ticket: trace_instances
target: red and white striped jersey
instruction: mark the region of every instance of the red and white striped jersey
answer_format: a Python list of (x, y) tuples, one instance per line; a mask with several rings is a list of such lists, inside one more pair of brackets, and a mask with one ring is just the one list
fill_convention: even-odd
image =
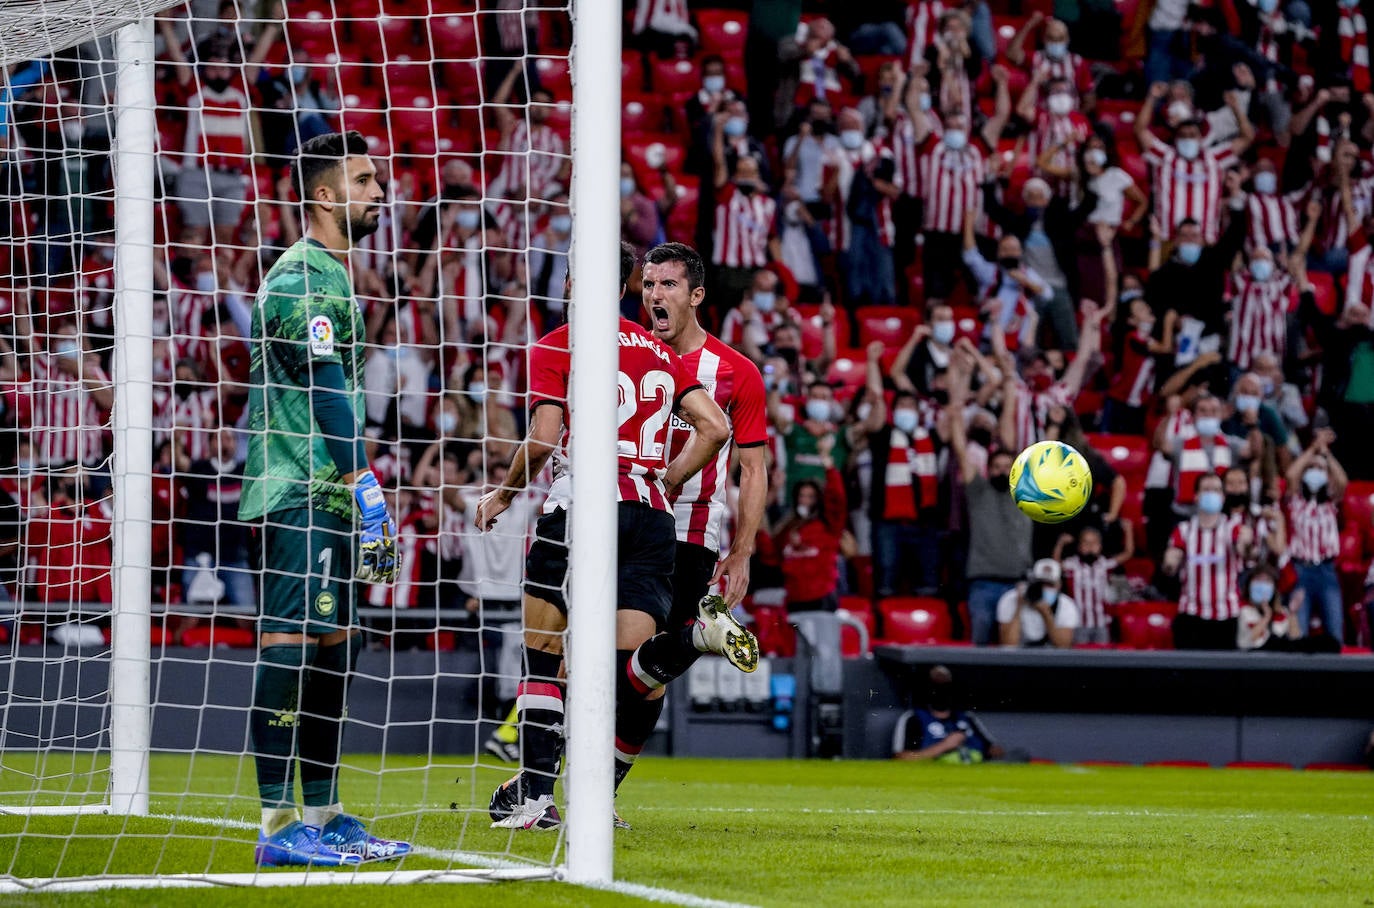
[(633, 22), (633, 33), (639, 35), (647, 29), (668, 34), (677, 35), (689, 34), (693, 31), (690, 21), (687, 0), (638, 0), (637, 6)]
[(524, 116), (518, 116), (510, 132), (503, 138), (497, 150), (499, 165), (493, 184), (488, 187), (489, 197), (522, 202), (529, 199), (548, 201), (552, 198), (551, 189), (568, 158), (567, 145), (557, 130), (547, 124), (530, 125)]
[(1089, 65), (1080, 55), (1071, 52), (1056, 60), (1041, 50), (1035, 50), (1030, 59), (1030, 73), (1044, 72), (1042, 83), (1061, 79), (1069, 81), (1080, 98), (1092, 91), (1093, 81)]
[(420, 595), (424, 589), (423, 570), (425, 562), (421, 552), (439, 556), (439, 537), (437, 531), (428, 531), (420, 525), (422, 521), (436, 519), (430, 503), (423, 503), (418, 507), (414, 508), (399, 521), (397, 529), (396, 548), (401, 568), (392, 584), (368, 584), (367, 599), (369, 606), (402, 609), (414, 608), (420, 605)]
[(841, 105), (847, 92), (841, 81), (836, 67), (839, 46), (834, 40), (799, 62), (798, 85), (795, 97), (796, 107), (805, 107), (815, 100), (825, 100), (837, 107)]
[[(833, 205), (834, 216), (828, 221), (828, 231), (832, 249), (839, 251), (848, 251), (851, 242), (853, 227), (848, 211), (848, 204), (854, 178), (860, 169), (871, 171), (880, 158), (892, 159), (891, 151), (874, 142), (866, 141), (860, 149), (841, 151), (836, 164), (826, 165), (823, 182), (827, 182), (829, 172), (836, 171), (838, 196)], [(883, 246), (890, 248), (895, 240), (895, 227), (891, 211), (891, 201), (882, 195), (876, 204), (877, 229), (878, 239)]]
[[(674, 409), (684, 395), (702, 385), (671, 349), (637, 324), (621, 317), (619, 321), (618, 490), (618, 501), (640, 502), (670, 513), (672, 508), (662, 483), (668, 460), (668, 423)], [(544, 509), (546, 513), (560, 507), (566, 508), (571, 500), (571, 466), (566, 453), (567, 434), (571, 429), (568, 405), (571, 362), (568, 325), (563, 325), (543, 337), (529, 350), (529, 392), (531, 412), (543, 404), (563, 408), (565, 432), (563, 443), (554, 457), (554, 477)]]
[(982, 185), (985, 175), (984, 153), (974, 141), (957, 151), (950, 150), (939, 136), (932, 134), (926, 138), (920, 150), (920, 179), (921, 197), (924, 203), (924, 229), (933, 231), (951, 233), (961, 233), (965, 209), (972, 208), (982, 211)]
[(214, 445), (215, 435), (220, 426), (216, 391), (208, 388), (193, 393), (182, 399), (167, 388), (158, 388), (153, 391), (153, 424), (155, 444), (175, 438), (192, 461), (209, 459), (216, 449)]
[[(57, 354), (37, 354), (31, 360), (32, 372), (27, 393), (30, 403), (30, 437), (35, 463), (44, 466), (60, 466), (78, 463), (89, 465), (99, 462), (104, 454), (103, 440), (107, 429), (109, 414), (100, 408), (79, 379), (63, 371), (55, 364)], [(92, 369), (83, 363), (83, 374), (104, 386), (112, 383), (99, 368)]]
[(777, 311), (765, 313), (760, 312), (755, 316), (759, 324), (751, 326), (745, 320), (738, 307), (731, 309), (723, 318), (719, 335), (720, 340), (730, 347), (738, 349), (742, 347), (746, 336), (746, 332), (750, 332), (753, 340), (761, 348), (766, 345), (773, 329), (783, 323), (783, 314)]
[(167, 296), (171, 318), (173, 350), (177, 358), (192, 359), (204, 363), (210, 358), (205, 322), (207, 314), (216, 309), (215, 293), (174, 285)]
[[(761, 375), (753, 362), (709, 333), (702, 347), (681, 357), (684, 364), (724, 411), (731, 428), (731, 439), (736, 447), (755, 447), (767, 443), (766, 397)], [(721, 547), (722, 526), (726, 513), (731, 445), (724, 445), (715, 458), (685, 484), (673, 504), (678, 540), (719, 552)], [(670, 420), (668, 460), (676, 457), (686, 446), (692, 431), (690, 424), (675, 416)]]
[(1056, 382), (1043, 392), (1034, 392), (1023, 383), (1017, 382), (1014, 401), (1015, 411), (1016, 450), (1021, 450), (1043, 438), (1049, 410), (1055, 406), (1072, 408), (1074, 402), (1063, 382)]
[(1256, 247), (1271, 247), (1281, 245), (1290, 250), (1296, 247), (1299, 236), (1297, 209), (1293, 195), (1263, 194), (1257, 192), (1250, 195), (1247, 201), (1250, 221), (1249, 242)]
[(1064, 559), (1062, 565), (1068, 592), (1079, 607), (1081, 626), (1090, 628), (1107, 627), (1109, 623), (1105, 608), (1110, 598), (1109, 584), (1110, 573), (1118, 567), (1117, 559), (1098, 557), (1091, 565), (1075, 555)]
[(1228, 358), (1231, 363), (1243, 370), (1248, 370), (1255, 359), (1264, 353), (1272, 354), (1283, 360), (1286, 348), (1286, 316), (1294, 302), (1294, 285), (1288, 274), (1279, 272), (1266, 281), (1256, 281), (1246, 272), (1234, 274), (1231, 291), (1231, 316)]
[[(1043, 110), (1038, 113), (1034, 130), (1030, 133), (1028, 146), (1029, 158), (1034, 167), (1046, 149), (1056, 149), (1050, 161), (1052, 166), (1072, 171), (1076, 166), (1078, 149), (1092, 133), (1092, 126), (1084, 115), (1075, 110), (1064, 116), (1057, 116)], [(1076, 187), (1077, 180), (1071, 177), (1052, 180), (1052, 185), (1057, 195), (1069, 196)]]
[(1295, 561), (1305, 563), (1323, 562), (1334, 558), (1340, 554), (1340, 534), (1337, 507), (1334, 502), (1312, 500), (1300, 495), (1290, 495), (1288, 500), (1289, 536), (1288, 554)]
[(187, 100), (187, 127), (183, 166), (193, 168), (208, 167), (212, 169), (246, 173), (249, 168), (249, 118), (250, 102), (243, 92), (231, 85), (221, 92), (216, 92), (203, 84), (199, 91)]
[(1174, 528), (1169, 545), (1184, 552), (1182, 589), (1178, 612), (1210, 620), (1224, 620), (1237, 617), (1240, 611), (1237, 585), (1240, 560), (1235, 550), (1242, 523), (1221, 517), (1211, 528), (1202, 526), (1200, 517), (1194, 517)]
[[(1314, 242), (1314, 246), (1322, 250), (1338, 249), (1346, 245), (1349, 240), (1348, 222), (1340, 192), (1331, 191), (1324, 196), (1325, 209), (1318, 235), (1319, 242)], [(1351, 185), (1351, 200), (1358, 224), (1362, 223), (1374, 210), (1374, 174), (1355, 180)]]
[(939, 20), (946, 10), (942, 0), (908, 0), (908, 7), (906, 11), (906, 25), (908, 57), (905, 69), (909, 70), (919, 64), (926, 64), (925, 51), (933, 45), (939, 32)]
[(1224, 173), (1239, 161), (1229, 145), (1218, 147), (1203, 146), (1195, 159), (1190, 161), (1178, 154), (1175, 148), (1152, 135), (1144, 159), (1153, 166), (1154, 207), (1167, 238), (1172, 238), (1179, 224), (1190, 217), (1201, 225), (1205, 244), (1217, 242), (1220, 230), (1221, 195)]
[(777, 205), (774, 199), (762, 192), (747, 194), (739, 190), (732, 182), (718, 189), (713, 238), (713, 265), (741, 268), (761, 268), (768, 264), (768, 240), (776, 234)]
[[(457, 314), (463, 324), (474, 324), (482, 321), (486, 315), (486, 303), (484, 282), (483, 235), (479, 230), (463, 241), (456, 230), (445, 237), (441, 252), (441, 272), (443, 276), (443, 293), (457, 300)], [(445, 340), (457, 339), (460, 326), (444, 326), (450, 333)]]
[[(886, 140), (895, 161), (896, 184), (904, 196), (919, 198), (921, 193), (921, 160), (920, 155), (922, 144), (915, 141), (914, 126), (905, 111), (899, 109), (892, 129)], [(934, 110), (925, 111), (930, 134), (937, 137), (942, 135), (943, 127)]]

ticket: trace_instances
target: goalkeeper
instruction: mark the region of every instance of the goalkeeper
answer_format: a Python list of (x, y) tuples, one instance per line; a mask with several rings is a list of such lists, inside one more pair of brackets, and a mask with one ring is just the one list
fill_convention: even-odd
[[(309, 224), (304, 237), (286, 250), (267, 275), (253, 308), (249, 418), (250, 442), (239, 516), (259, 524), (263, 603), (251, 729), (263, 822), (254, 859), (259, 866), (296, 865), (336, 866), (403, 857), (411, 846), (370, 836), (358, 820), (344, 812), (338, 792), (338, 766), (347, 687), (362, 640), (356, 621), (352, 579), (388, 583), (397, 575), (396, 530), (369, 464), (361, 435), (364, 323), (353, 297), (345, 258), (354, 243), (377, 230), (384, 196), (361, 134), (353, 132), (319, 136), (301, 144), (293, 176)], [(303, 817), (297, 814), (294, 793), (297, 760), (304, 806)], [(354, 534), (355, 506), (361, 530)]]

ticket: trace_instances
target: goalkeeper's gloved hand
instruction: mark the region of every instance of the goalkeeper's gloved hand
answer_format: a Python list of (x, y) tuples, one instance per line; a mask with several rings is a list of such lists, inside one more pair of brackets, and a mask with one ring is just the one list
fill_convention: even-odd
[(352, 490), (359, 510), (361, 525), (359, 555), (355, 575), (357, 579), (370, 582), (387, 583), (393, 581), (398, 571), (400, 561), (396, 547), (396, 525), (387, 510), (382, 490), (371, 469), (365, 471)]

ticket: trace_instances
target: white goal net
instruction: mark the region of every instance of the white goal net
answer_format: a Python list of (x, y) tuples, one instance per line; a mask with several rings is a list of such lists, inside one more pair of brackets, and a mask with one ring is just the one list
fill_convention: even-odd
[[(478, 534), (471, 515), (479, 495), (499, 483), (525, 431), (528, 345), (567, 318), (565, 287), (571, 253), (573, 12), (569, 0), (40, 0), (0, 3), (0, 174), (8, 215), (0, 219), (0, 801), (0, 893), (130, 877), (267, 884), (280, 875), (254, 867), (261, 804), (251, 729), (263, 602), (260, 527), (237, 516), (248, 452), (253, 305), (265, 275), (306, 229), (290, 168), (303, 142), (352, 129), (364, 135), (386, 199), (376, 232), (355, 242), (346, 262), (357, 302), (367, 457), (395, 521), (402, 568), (394, 584), (353, 584), (363, 641), (348, 695), (336, 799), (375, 835), (415, 846), (402, 863), (367, 863), (342, 873), (399, 880), (451, 878), (461, 870), (506, 877), (550, 876), (567, 855), (565, 838), (489, 829), (488, 800), (519, 759), (510, 717), (520, 671), (520, 580), (527, 534), (547, 485), (537, 481), (491, 534)], [(587, 52), (619, 59), (615, 27)], [(602, 111), (614, 134), (618, 102)]]

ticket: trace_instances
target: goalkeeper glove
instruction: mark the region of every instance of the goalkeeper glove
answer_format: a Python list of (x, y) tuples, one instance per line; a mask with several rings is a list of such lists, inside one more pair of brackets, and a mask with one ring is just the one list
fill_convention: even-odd
[(400, 560), (396, 548), (396, 525), (387, 510), (383, 493), (371, 469), (365, 471), (352, 490), (359, 509), (361, 525), (359, 555), (355, 577), (361, 581), (384, 583), (392, 582), (398, 572)]

